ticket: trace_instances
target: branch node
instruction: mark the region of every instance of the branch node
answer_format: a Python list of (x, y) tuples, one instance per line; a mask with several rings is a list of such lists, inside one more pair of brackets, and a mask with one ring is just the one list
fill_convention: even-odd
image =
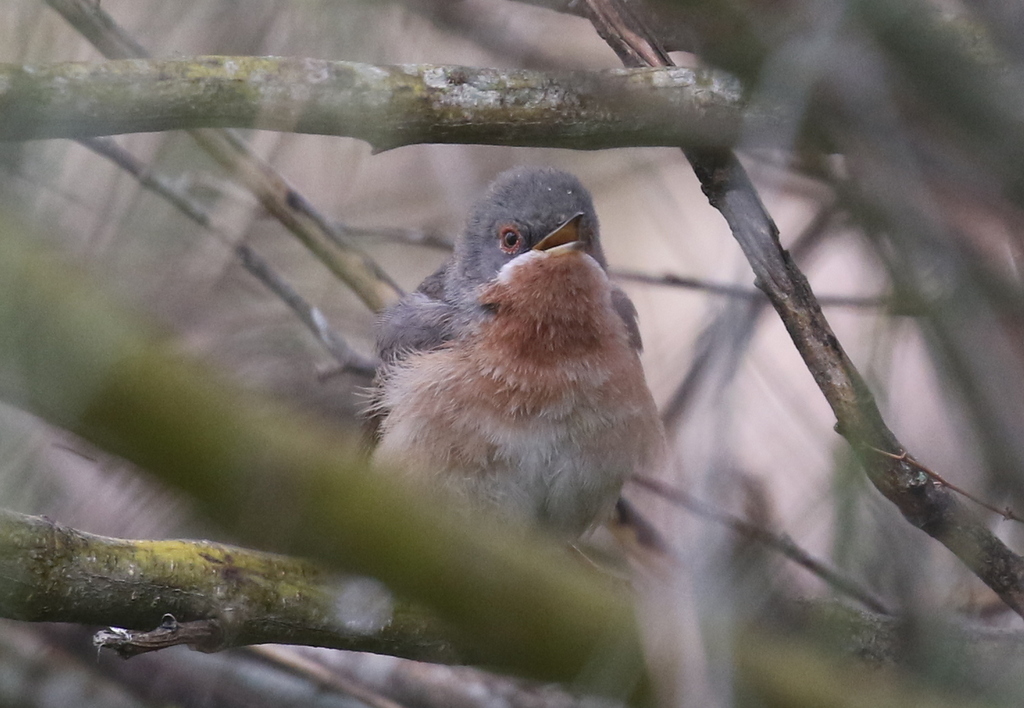
[(179, 623), (174, 616), (168, 613), (163, 616), (161, 623), (156, 629), (149, 631), (142, 631), (113, 627), (97, 632), (93, 638), (93, 644), (99, 649), (111, 649), (124, 659), (178, 645), (186, 645), (207, 653), (219, 651), (224, 648), (224, 632), (220, 622), (215, 619), (208, 619)]

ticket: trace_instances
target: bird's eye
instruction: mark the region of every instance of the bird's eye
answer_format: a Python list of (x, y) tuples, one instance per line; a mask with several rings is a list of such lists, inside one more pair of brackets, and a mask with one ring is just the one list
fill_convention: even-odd
[(502, 250), (507, 253), (515, 253), (520, 245), (522, 238), (518, 229), (514, 226), (505, 226), (500, 230), (499, 237), (499, 245)]

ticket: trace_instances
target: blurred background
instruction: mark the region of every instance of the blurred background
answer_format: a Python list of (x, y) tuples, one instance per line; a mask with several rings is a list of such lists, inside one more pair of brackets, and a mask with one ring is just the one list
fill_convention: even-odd
[[(833, 426), (835, 419), (779, 320), (755, 290), (750, 268), (719, 213), (710, 207), (681, 151), (672, 147), (591, 151), (419, 144), (376, 154), (362, 141), (244, 130), (245, 140), (323, 214), (355, 230), (353, 238), (406, 291), (441, 264), (469, 208), (499, 172), (516, 165), (550, 165), (576, 173), (594, 195), (610, 269), (638, 307), (648, 381), (663, 412), (676, 455), (670, 482), (698, 499), (786, 536), (898, 608), (1017, 629), (1022, 623), (945, 549), (911, 526), (871, 487)], [(929, 109), (928, 99), (899, 93), (917, 79), (904, 65), (893, 68), (888, 46), (876, 37), (846, 70), (884, 79), (883, 99), (846, 94), (865, 131), (828, 150), (751, 148), (740, 153), (785, 244), (809, 279), (841, 344), (868, 381), (889, 426), (918, 460), (994, 505), (1023, 512), (1020, 287), (1021, 209), (1012, 187), (1016, 174), (985, 171), (970, 156), (980, 143)], [(73, 140), (0, 143), (0, 208), (54, 236), (53, 246), (120, 301), (155, 321), (181, 346), (241, 385), (306, 409), (340, 427), (359, 429), (367, 376), (337, 372), (333, 358), (284, 303), (243, 268), (231, 246), (244, 242), (264, 258), (360, 353), (373, 353), (373, 314), (183, 132), (118, 136), (115, 142), (211, 211), (215, 228), (199, 227), (110, 161)], [(105, 0), (101, 7), (154, 56), (277, 55), (383, 64), (422, 63), (549, 69), (619, 68), (620, 61), (584, 18), (512, 0), (361, 2), (338, 0), (213, 0), (167, 3), (150, 0)], [(215, 535), (215, 527), (145, 475), (14, 408), (0, 405), (0, 505), (96, 533), (139, 538)], [(0, 61), (21, 64), (103, 60), (100, 54), (58, 14), (40, 0), (0, 2)], [(61, 695), (30, 691), (19, 662), (33, 656), (40, 677), (52, 670), (53, 635), (5, 622), (0, 631), (22, 643), (0, 648), (0, 704), (62, 705)], [(708, 562), (700, 552), (737, 541), (722, 528), (640, 489), (628, 494), (697, 568)], [(773, 586), (790, 597), (823, 598), (836, 592), (809, 572), (773, 556), (749, 579), (754, 596)], [(808, 9), (796, 39), (775, 44), (753, 93), (771, 95), (794, 52), (826, 37), (826, 22)], [(896, 200), (910, 194), (937, 225), (926, 240), (863, 207), (868, 185)], [(967, 12), (951, 1), (934, 10), (982, 33), (999, 26), (999, 2)], [(902, 168), (856, 173), (838, 152), (867, 141)], [(92, 695), (107, 706), (124, 685), (84, 663), (78, 681), (99, 681)], [(1021, 526), (979, 509), (1011, 547), (1022, 548)], [(174, 696), (182, 704), (230, 704), (209, 685), (201, 697)], [(1014, 72), (1022, 55), (1011, 39), (994, 43)], [(724, 575), (694, 590), (712, 608)], [(680, 51), (672, 55), (681, 65), (702, 66), (705, 59)], [(135, 688), (116, 700), (141, 700)], [(686, 284), (642, 281), (681, 277)], [(876, 177), (851, 186), (857, 174)], [(871, 135), (868, 124), (891, 127)]]

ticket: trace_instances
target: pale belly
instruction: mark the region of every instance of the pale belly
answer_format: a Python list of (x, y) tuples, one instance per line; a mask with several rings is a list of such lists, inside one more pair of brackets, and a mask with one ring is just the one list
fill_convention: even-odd
[(418, 479), (452, 494), (468, 506), (484, 508), (512, 520), (537, 523), (561, 535), (578, 536), (608, 516), (628, 475), (649, 468), (663, 446), (661, 430), (637, 360), (624, 371), (604, 369), (589, 362), (557, 380), (533, 372), (526, 377), (487, 371), (468, 376), (450, 351), (436, 351), (415, 357), (390, 375), (381, 403), (390, 412), (384, 424), (382, 439), (374, 457), (375, 464), (404, 471)]

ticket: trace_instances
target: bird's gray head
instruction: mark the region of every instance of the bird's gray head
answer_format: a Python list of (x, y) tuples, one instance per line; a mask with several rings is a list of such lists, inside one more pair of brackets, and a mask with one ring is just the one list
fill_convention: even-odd
[(574, 175), (551, 168), (514, 168), (499, 175), (490, 187), (487, 193), (471, 212), (464, 232), (456, 244), (451, 267), (448, 271), (445, 289), (449, 297), (462, 302), (473, 301), (476, 287), (494, 279), (503, 265), (532, 249), (548, 235), (574, 217), (580, 215), (574, 223), (577, 237), (582, 243), (585, 251), (604, 267), (606, 263), (599, 241), (597, 219), (590, 194)]

